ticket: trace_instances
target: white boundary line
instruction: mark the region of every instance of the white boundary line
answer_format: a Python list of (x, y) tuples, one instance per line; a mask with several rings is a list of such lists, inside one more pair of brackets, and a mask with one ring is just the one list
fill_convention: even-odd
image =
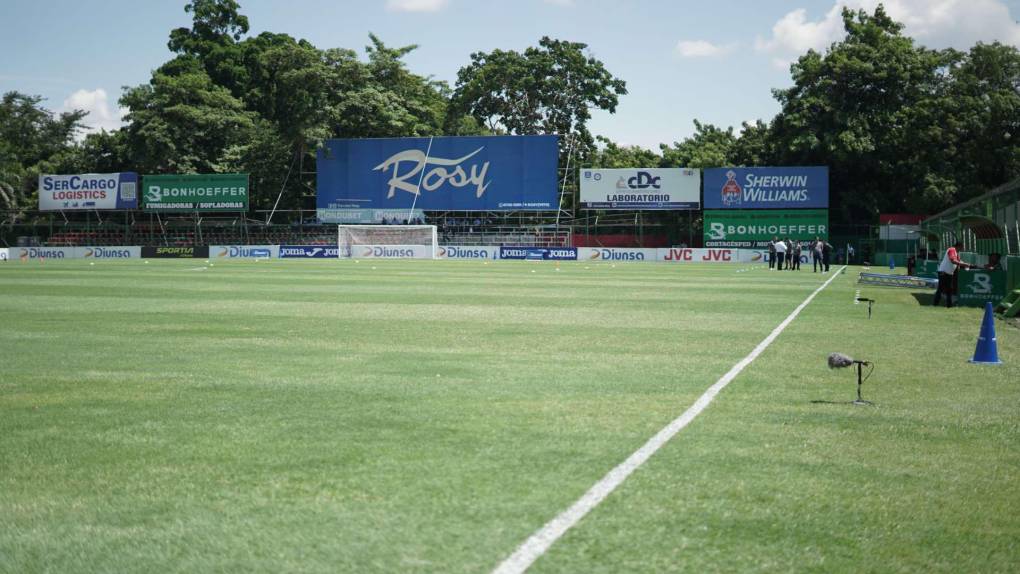
[(533, 534), (494, 570), (492, 574), (519, 574), (524, 572), (560, 538), (620, 485), (638, 468), (705, 409), (714, 399), (735, 377), (767, 348), (815, 297), (838, 276), (840, 272), (836, 272), (814, 291), (795, 309), (762, 341), (747, 355), (702, 394), (691, 407), (661, 430), (589, 489), (583, 496)]

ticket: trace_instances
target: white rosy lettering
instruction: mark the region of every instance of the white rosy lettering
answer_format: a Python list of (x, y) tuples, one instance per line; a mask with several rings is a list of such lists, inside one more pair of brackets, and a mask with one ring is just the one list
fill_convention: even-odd
[[(416, 184), (408, 181), (418, 174), (428, 165), (456, 167), (450, 170), (440, 166), (427, 171), (421, 179), (422, 186), (428, 191), (434, 191), (446, 183), (458, 188), (472, 184), (476, 185), (476, 197), (482, 197), (489, 184), (485, 179), (490, 162), (471, 165), (469, 174), (460, 164), (485, 148), (481, 147), (467, 155), (457, 159), (446, 159), (430, 156), (426, 158), (426, 154), (420, 150), (413, 149), (395, 153), (372, 170), (385, 172), (392, 166), (392, 173), (388, 182), (389, 188), (387, 198), (393, 198), (397, 189), (418, 195), (418, 188)], [(404, 173), (400, 173), (401, 162), (411, 162), (413, 167)]]

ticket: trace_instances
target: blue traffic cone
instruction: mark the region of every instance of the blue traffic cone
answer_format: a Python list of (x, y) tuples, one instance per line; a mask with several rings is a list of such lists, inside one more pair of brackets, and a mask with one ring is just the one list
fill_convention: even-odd
[(997, 347), (994, 322), (993, 306), (991, 302), (987, 302), (979, 336), (974, 356), (969, 362), (979, 364), (1002, 364), (997, 355)]
[(889, 257), (889, 269), (891, 270), (895, 269), (895, 262), (894, 258), (891, 254)]

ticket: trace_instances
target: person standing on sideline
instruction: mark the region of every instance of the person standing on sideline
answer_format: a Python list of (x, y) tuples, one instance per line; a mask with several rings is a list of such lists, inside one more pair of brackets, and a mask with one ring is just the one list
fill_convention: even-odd
[(769, 265), (769, 269), (772, 270), (775, 268), (776, 254), (776, 250), (775, 246), (777, 241), (777, 237), (773, 237), (773, 238), (768, 244)]
[(960, 260), (958, 252), (963, 246), (962, 241), (957, 240), (952, 247), (948, 248), (941, 261), (938, 267), (938, 287), (934, 298), (933, 305), (938, 306), (942, 295), (946, 296), (946, 307), (950, 309), (953, 305), (952, 301), (954, 292), (955, 283), (954, 279), (959, 267), (970, 268), (970, 265)]
[(824, 247), (822, 242), (817, 235), (815, 241), (811, 243), (811, 247), (813, 259), (813, 272), (818, 272), (820, 267), (823, 272), (824, 271), (823, 258), (823, 253)]
[(829, 272), (830, 268), (830, 261), (832, 253), (833, 246), (826, 241), (822, 241), (823, 248), (822, 251), (822, 255), (824, 266), (824, 271), (825, 273)]
[(788, 250), (787, 246), (781, 239), (775, 243), (776, 256), (777, 262), (777, 270), (784, 270), (784, 264), (786, 257), (785, 257)]
[(792, 250), (791, 257), (791, 262), (792, 264), (791, 269), (800, 270), (802, 248), (801, 241), (797, 240), (793, 240), (791, 246)]

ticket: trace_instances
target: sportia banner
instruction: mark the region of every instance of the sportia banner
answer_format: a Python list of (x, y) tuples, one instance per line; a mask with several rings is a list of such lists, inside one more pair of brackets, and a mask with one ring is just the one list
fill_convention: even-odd
[(554, 210), (558, 208), (557, 190), (558, 136), (492, 136), (488, 137), (453, 137), (327, 140), (317, 155), (317, 212), (321, 221), (337, 221), (336, 211), (352, 209), (410, 209), (474, 211), (527, 210)]
[(249, 203), (249, 174), (199, 174), (197, 175), (144, 175), (143, 180), (143, 208), (148, 211), (247, 211)]
[(700, 170), (694, 169), (640, 168), (636, 169), (580, 169), (580, 200), (582, 207), (593, 209), (661, 210), (696, 209), (700, 208)]
[(137, 174), (130, 172), (123, 173), (56, 175), (43, 174), (39, 176), (39, 209), (43, 211), (66, 210), (99, 210), (132, 209), (137, 208)]
[(753, 167), (749, 168), (714, 168), (704, 170), (704, 203), (706, 209), (762, 209), (829, 208), (828, 167)]

